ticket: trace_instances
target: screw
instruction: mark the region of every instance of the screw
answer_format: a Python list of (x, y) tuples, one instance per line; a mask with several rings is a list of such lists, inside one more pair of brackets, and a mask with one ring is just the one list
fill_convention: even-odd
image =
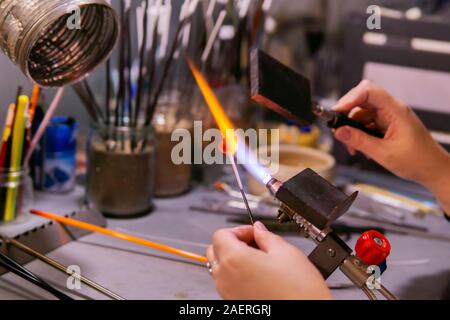
[(331, 257), (335, 257), (336, 255), (336, 254), (335, 250), (334, 250), (330, 248), (329, 250), (328, 248), (328, 255)]
[(378, 246), (383, 246), (383, 241), (377, 237), (374, 237), (373, 240)]

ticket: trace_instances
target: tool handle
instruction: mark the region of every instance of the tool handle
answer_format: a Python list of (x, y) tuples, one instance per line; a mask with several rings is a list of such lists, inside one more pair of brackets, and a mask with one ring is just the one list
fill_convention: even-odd
[(368, 128), (362, 123), (354, 120), (341, 113), (336, 113), (336, 114), (335, 118), (328, 123), (329, 127), (334, 128), (332, 129), (337, 129), (344, 126), (348, 126), (353, 127), (362, 131), (372, 136), (382, 139), (384, 138), (384, 134), (380, 131)]
[(356, 256), (363, 261), (366, 265), (381, 265), (386, 259), (390, 254), (391, 250), (391, 246), (389, 241), (384, 235), (379, 232), (374, 230), (370, 230), (363, 233), (357, 241), (355, 248)]

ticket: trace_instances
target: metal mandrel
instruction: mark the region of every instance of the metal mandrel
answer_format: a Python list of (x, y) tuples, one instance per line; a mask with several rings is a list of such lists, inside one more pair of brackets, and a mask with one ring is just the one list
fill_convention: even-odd
[[(5, 239), (5, 242), (12, 245), (18, 249), (36, 258), (50, 266), (66, 274), (68, 269), (68, 267), (40, 253), (16, 240), (12, 239)], [(73, 271), (71, 275), (79, 279), (83, 283), (95, 290), (115, 300), (126, 300), (126, 299), (93, 281)]]

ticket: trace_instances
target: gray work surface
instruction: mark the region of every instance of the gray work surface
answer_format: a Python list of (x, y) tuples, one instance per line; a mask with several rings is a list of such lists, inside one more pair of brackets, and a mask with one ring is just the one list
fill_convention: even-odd
[[(91, 234), (79, 240), (64, 246), (52, 252), (49, 256), (64, 264), (79, 266), (83, 275), (97, 282), (128, 299), (219, 299), (212, 280), (204, 266), (158, 252), (154, 250), (97, 234)], [(198, 187), (185, 196), (170, 199), (156, 200), (157, 210), (148, 216), (130, 220), (108, 220), (108, 227), (112, 229), (201, 254), (205, 252), (214, 231), (221, 228), (235, 226), (228, 222), (228, 216), (190, 211), (190, 206), (205, 206), (201, 201), (210, 195), (226, 197), (203, 187)], [(450, 242), (440, 241), (393, 234), (388, 234), (393, 250), (388, 262), (389, 268), (382, 278), (382, 283), (401, 299), (440, 299), (449, 297), (450, 271)], [(47, 299), (52, 297), (13, 275), (7, 274), (0, 278), (0, 299)], [(37, 194), (34, 208), (66, 214), (75, 209), (83, 202), (83, 189), (78, 187), (73, 193), (61, 196)], [(66, 286), (67, 276), (50, 268), (38, 260), (26, 265), (29, 269), (63, 290)], [(427, 227), (431, 233), (437, 233), (450, 236), (450, 224), (440, 217), (429, 216), (424, 219), (412, 218), (410, 222)], [(336, 299), (366, 299), (365, 295), (355, 288), (332, 290)], [(284, 238), (308, 254), (315, 246), (310, 240), (291, 235)], [(83, 284), (81, 290), (71, 294), (78, 299), (108, 299)], [(337, 270), (328, 281), (330, 286), (346, 285), (350, 282)], [(40, 224), (43, 220), (33, 217), (31, 223)], [(356, 240), (355, 236), (348, 243), (352, 248)]]

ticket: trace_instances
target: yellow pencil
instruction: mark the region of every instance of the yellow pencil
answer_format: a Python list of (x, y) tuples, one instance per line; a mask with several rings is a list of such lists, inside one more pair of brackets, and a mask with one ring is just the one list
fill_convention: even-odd
[[(19, 97), (18, 101), (16, 117), (13, 130), (12, 143), (12, 147), (10, 167), (12, 171), (20, 170), (23, 152), (24, 140), (25, 135), (27, 112), (28, 114), (29, 98), (23, 95)], [(17, 195), (20, 176), (12, 174), (9, 180), (9, 186), (6, 197), (5, 213), (4, 218), (5, 222), (12, 221), (15, 217)]]

